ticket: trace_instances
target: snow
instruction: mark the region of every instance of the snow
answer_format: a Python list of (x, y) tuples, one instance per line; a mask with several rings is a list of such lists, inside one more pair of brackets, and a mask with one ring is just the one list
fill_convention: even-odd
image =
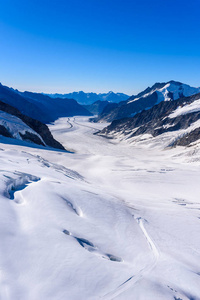
[(165, 151), (161, 140), (154, 144), (148, 140), (138, 143), (120, 142), (116, 139), (108, 139), (93, 134), (107, 125), (102, 123), (89, 123), (88, 118), (76, 117), (74, 118), (61, 118), (49, 126), (53, 134), (67, 149), (71, 149), (75, 153), (71, 153), (38, 147), (32, 148), (22, 141), (16, 145), (10, 144), (8, 138), (0, 137), (0, 234), (1, 238), (0, 257), (0, 299), (11, 300), (31, 300), (40, 299), (44, 300), (113, 299), (171, 300), (178, 299), (200, 299), (200, 240), (199, 161), (187, 162), (194, 157), (198, 158), (200, 153), (198, 146), (188, 149), (178, 148)]
[(169, 92), (173, 93), (173, 100), (176, 100), (183, 96), (186, 97), (196, 94), (200, 92), (200, 88), (195, 88), (185, 84), (178, 85), (173, 83), (169, 83), (166, 85), (161, 89), (157, 91), (158, 97), (158, 99), (157, 104), (161, 102), (162, 101), (170, 101), (171, 99), (168, 95)]
[(172, 113), (167, 117), (172, 118), (173, 118), (177, 117), (181, 115), (185, 115), (186, 114), (200, 111), (200, 99), (198, 100), (197, 100), (189, 104), (184, 105), (183, 107), (179, 107)]
[[(171, 99), (169, 96), (169, 92), (172, 93), (173, 93), (173, 100), (176, 100), (183, 96), (187, 97), (195, 94), (200, 93), (200, 88), (191, 87), (191, 86), (184, 84), (179, 84), (181, 85), (174, 83), (167, 83), (164, 87), (160, 89), (156, 88), (157, 89), (153, 89), (148, 93), (141, 97), (145, 98), (149, 96), (155, 92), (157, 93), (158, 99), (156, 104), (158, 104), (163, 101), (170, 101)], [(129, 103), (130, 103), (140, 99), (141, 98), (137, 98), (135, 99), (128, 102)]]
[(2, 125), (10, 132), (13, 137), (17, 139), (22, 140), (22, 138), (19, 133), (25, 134), (25, 132), (29, 132), (33, 134), (38, 136), (43, 142), (45, 144), (43, 140), (40, 136), (39, 134), (38, 134), (28, 126), (20, 119), (15, 116), (2, 111), (0, 111), (0, 125)]

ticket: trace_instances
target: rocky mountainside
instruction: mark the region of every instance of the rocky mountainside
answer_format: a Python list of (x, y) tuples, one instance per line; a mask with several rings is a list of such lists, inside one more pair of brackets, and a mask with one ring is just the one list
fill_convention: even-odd
[(0, 100), (16, 108), (23, 114), (30, 117), (40, 121), (43, 123), (49, 123), (54, 121), (60, 117), (72, 116), (77, 115), (84, 115), (88, 116), (93, 115), (79, 104), (78, 104), (76, 100), (72, 99), (63, 99), (57, 98), (53, 99), (45, 95), (38, 93), (24, 92), (20, 92), (7, 87), (0, 84)]
[(107, 106), (95, 121), (106, 121), (111, 122), (111, 121), (123, 118), (130, 117), (143, 110), (148, 109), (159, 103), (163, 101), (167, 101), (176, 100), (181, 97), (185, 97), (190, 96), (196, 94), (200, 92), (200, 88), (195, 88), (185, 84), (178, 82), (174, 81), (170, 81), (166, 83), (158, 83), (154, 84), (151, 88), (149, 86), (147, 89), (135, 96), (132, 96), (127, 100), (119, 103), (114, 106)]
[(94, 93), (86, 93), (82, 91), (79, 92), (75, 92), (66, 94), (49, 94), (47, 95), (53, 98), (55, 98), (59, 97), (60, 98), (70, 98), (75, 99), (78, 103), (86, 105), (89, 105), (97, 101), (103, 101), (116, 102), (116, 103), (127, 100), (129, 97), (128, 95), (121, 93), (115, 93), (111, 91), (107, 93), (98, 93), (100, 94)]
[(23, 114), (17, 109), (1, 101), (0, 102), (0, 135), (7, 137), (25, 141), (44, 146), (48, 146), (59, 149), (64, 150), (64, 147), (58, 142), (54, 139), (52, 135), (47, 126), (38, 120), (36, 120)]
[(200, 93), (187, 97), (182, 97), (175, 101), (163, 101), (149, 109), (141, 112), (130, 118), (126, 118), (118, 120), (114, 120), (111, 124), (100, 132), (98, 134), (108, 137), (119, 137), (123, 139), (127, 139), (134, 140), (137, 136), (137, 140), (146, 140), (146, 142), (151, 139), (159, 136), (167, 140), (167, 146), (174, 146), (178, 145), (183, 146), (187, 146), (200, 139)]

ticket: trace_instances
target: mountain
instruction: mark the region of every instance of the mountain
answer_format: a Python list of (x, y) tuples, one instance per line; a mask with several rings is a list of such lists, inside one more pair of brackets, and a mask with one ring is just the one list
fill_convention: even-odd
[(100, 115), (98, 114), (102, 113), (103, 109), (110, 103), (107, 101), (103, 101), (99, 100), (93, 103), (94, 104), (87, 105), (83, 105), (83, 107), (84, 107), (90, 112), (95, 115)]
[(200, 93), (187, 97), (182, 97), (175, 101), (162, 101), (158, 104), (147, 110), (143, 110), (143, 111), (130, 118), (126, 118), (118, 120), (114, 120), (111, 124), (100, 132), (97, 134), (109, 137), (119, 137), (122, 139), (133, 141), (144, 141), (146, 144), (153, 139), (159, 137), (161, 144), (165, 141), (167, 146), (188, 146), (197, 141), (200, 140)]
[(145, 109), (148, 109), (159, 103), (163, 101), (167, 101), (176, 100), (183, 96), (187, 97), (195, 94), (200, 92), (200, 88), (195, 88), (185, 84), (178, 82), (174, 81), (170, 81), (166, 83), (158, 83), (154, 84), (151, 88), (149, 87), (142, 92), (135, 96), (131, 96), (128, 100), (121, 102), (114, 106), (106, 107), (96, 120), (97, 121), (106, 121), (110, 122), (114, 120), (132, 116), (137, 113)]
[(0, 84), (0, 100), (16, 108), (23, 114), (40, 121), (43, 123), (49, 123), (54, 121), (60, 117), (79, 115), (83, 115), (88, 116), (93, 115), (79, 104), (78, 104), (76, 100), (72, 99), (65, 99), (57, 98), (53, 99), (49, 96), (38, 93), (24, 92), (20, 92), (7, 87)]
[(52, 135), (47, 126), (39, 121), (27, 116), (23, 114), (17, 109), (1, 101), (0, 102), (0, 135), (11, 138), (33, 143), (39, 145), (45, 146), (49, 146), (53, 148), (64, 150), (64, 147), (58, 142), (54, 139)]
[(107, 93), (98, 93), (100, 94), (94, 93), (86, 93), (82, 91), (78, 91), (80, 92), (76, 92), (65, 94), (46, 94), (49, 96), (53, 98), (58, 98), (56, 97), (63, 98), (70, 98), (75, 99), (78, 103), (86, 105), (89, 105), (95, 102), (101, 100), (101, 101), (118, 102), (116, 103), (127, 100), (129, 97), (128, 95), (121, 93), (115, 93), (111, 91)]

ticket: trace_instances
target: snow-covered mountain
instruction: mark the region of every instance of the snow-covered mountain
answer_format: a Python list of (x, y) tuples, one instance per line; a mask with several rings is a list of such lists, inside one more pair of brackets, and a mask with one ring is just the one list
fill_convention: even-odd
[(39, 93), (25, 92), (20, 92), (7, 87), (0, 84), (0, 100), (8, 104), (17, 108), (24, 114), (35, 119), (40, 121), (44, 123), (49, 123), (54, 121), (60, 117), (72, 116), (77, 115), (84, 115), (88, 116), (93, 115), (79, 104), (78, 104), (76, 100), (72, 99), (63, 99), (57, 98), (53, 99), (45, 95)]
[(132, 96), (127, 100), (119, 103), (113, 107), (111, 106), (106, 107), (100, 115), (97, 120), (100, 121), (104, 120), (109, 122), (114, 120), (132, 116), (137, 113), (145, 109), (148, 109), (159, 103), (163, 101), (167, 101), (176, 100), (181, 97), (185, 97), (190, 96), (196, 94), (200, 92), (200, 88), (191, 87), (188, 85), (178, 82), (174, 81), (170, 81), (166, 83), (158, 83), (154, 84), (151, 88), (149, 86), (147, 89), (135, 96)]
[(86, 105), (89, 105), (95, 102), (100, 100), (103, 101), (116, 102), (116, 103), (127, 100), (129, 97), (128, 95), (121, 93), (115, 93), (111, 91), (107, 93), (86, 93), (82, 91), (78, 91), (80, 92), (74, 92), (66, 94), (49, 94), (47, 95), (53, 98), (58, 98), (56, 97), (62, 98), (75, 99), (78, 103)]
[[(39, 145), (45, 146), (49, 146), (55, 148), (64, 150), (64, 147), (58, 142), (54, 139), (52, 135), (47, 126), (39, 121), (27, 116), (22, 114), (19, 110), (1, 101), (0, 102), (0, 135), (8, 138), (12, 138), (18, 140), (29, 142)], [(10, 140), (9, 144), (10, 143), (15, 143), (15, 141)]]
[(188, 146), (200, 140), (200, 93), (195, 95), (187, 97), (182, 97), (175, 101), (169, 101), (166, 99), (158, 104), (147, 110), (144, 110), (132, 117), (113, 121), (109, 126), (102, 130), (99, 134), (111, 137), (119, 137), (122, 139), (127, 139), (131, 141), (136, 141), (145, 140), (146, 143), (154, 138), (154, 143), (156, 136), (162, 145), (161, 140), (165, 140), (165, 146), (174, 146), (178, 145), (183, 146)]
[(138, 100), (139, 98), (144, 97), (148, 97), (154, 93), (155, 91), (156, 93), (158, 98), (156, 104), (160, 103), (161, 101), (165, 101), (176, 100), (182, 97), (187, 97), (196, 94), (200, 92), (200, 87), (198, 88), (193, 87), (189, 86), (189, 85), (174, 81), (170, 81), (166, 83), (157, 83), (150, 88), (150, 89), (143, 93), (136, 96), (133, 96), (128, 99), (127, 104)]

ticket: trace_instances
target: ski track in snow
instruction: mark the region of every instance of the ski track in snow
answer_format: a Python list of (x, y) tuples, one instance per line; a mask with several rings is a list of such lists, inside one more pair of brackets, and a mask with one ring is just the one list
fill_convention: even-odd
[(72, 128), (73, 128), (73, 124), (70, 122), (70, 118), (68, 118), (67, 122), (70, 126), (68, 130)]
[(137, 217), (136, 220), (143, 234), (146, 239), (149, 246), (151, 250), (153, 255), (153, 259), (151, 263), (147, 265), (136, 274), (134, 274), (121, 284), (113, 291), (110, 292), (102, 297), (100, 298), (107, 300), (111, 300), (115, 298), (121, 294), (134, 286), (138, 281), (142, 280), (144, 276), (151, 272), (155, 267), (157, 263), (159, 255), (159, 252), (154, 242), (147, 232), (144, 226), (144, 221), (141, 217)]

